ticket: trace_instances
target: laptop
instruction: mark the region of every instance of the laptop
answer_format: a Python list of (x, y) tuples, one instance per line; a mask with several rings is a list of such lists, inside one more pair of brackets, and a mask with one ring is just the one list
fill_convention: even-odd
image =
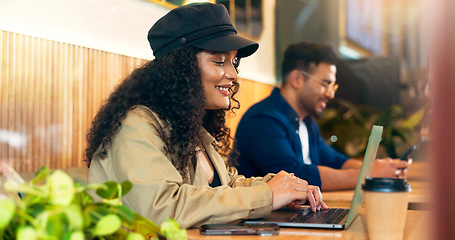
[(298, 210), (284, 208), (274, 211), (266, 218), (245, 220), (244, 223), (275, 223), (282, 227), (307, 228), (341, 229), (347, 229), (354, 220), (358, 214), (363, 202), (363, 194), (361, 186), (366, 177), (370, 175), (372, 170), (381, 138), (383, 127), (374, 125), (372, 128), (363, 161), (357, 182), (350, 208), (331, 208), (314, 213), (313, 213), (309, 207), (303, 206)]

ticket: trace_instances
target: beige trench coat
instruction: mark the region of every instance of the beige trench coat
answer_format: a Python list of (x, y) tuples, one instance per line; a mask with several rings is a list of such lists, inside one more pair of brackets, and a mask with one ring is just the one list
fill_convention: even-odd
[(169, 133), (169, 129), (163, 129), (163, 123), (154, 112), (143, 106), (138, 106), (134, 110), (130, 110), (121, 124), (120, 130), (113, 138), (107, 150), (107, 155), (103, 160), (95, 156), (92, 160), (88, 176), (88, 183), (97, 183), (109, 181), (121, 182), (127, 179), (133, 183), (133, 189), (122, 198), (122, 203), (141, 215), (150, 219), (159, 225), (168, 218), (173, 218), (184, 228), (195, 227), (208, 223), (226, 223), (248, 218), (257, 218), (266, 216), (272, 211), (272, 191), (266, 183), (273, 175), (268, 175), (262, 178), (245, 178), (237, 173), (236, 169), (228, 166), (212, 145), (215, 140), (204, 128), (201, 141), (221, 180), (222, 186), (213, 188), (209, 186), (203, 170), (199, 164), (188, 166), (188, 180), (184, 182), (180, 174), (170, 161), (172, 157), (164, 151), (164, 143), (158, 134)]

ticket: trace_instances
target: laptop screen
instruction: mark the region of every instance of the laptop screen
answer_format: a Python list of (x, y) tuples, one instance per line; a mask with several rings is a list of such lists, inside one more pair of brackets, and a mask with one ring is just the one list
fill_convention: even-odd
[(361, 187), (366, 177), (370, 175), (372, 170), (379, 144), (382, 139), (383, 126), (373, 125), (371, 132), (364, 157), (362, 165), (357, 182), (350, 208), (350, 211), (346, 220), (345, 229), (349, 227), (349, 226), (358, 214), (363, 202), (363, 192)]

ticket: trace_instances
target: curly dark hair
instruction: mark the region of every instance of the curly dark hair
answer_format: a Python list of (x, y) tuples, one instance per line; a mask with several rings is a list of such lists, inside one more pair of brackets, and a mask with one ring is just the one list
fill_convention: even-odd
[[(170, 136), (160, 136), (165, 144), (166, 151), (172, 151), (173, 146), (177, 146), (177, 153), (178, 159), (173, 159), (173, 164), (182, 176), (186, 176), (185, 170), (189, 163), (196, 155), (196, 147), (199, 142), (200, 127), (204, 127), (218, 142), (217, 148), (219, 153), (229, 159), (229, 154), (231, 150), (231, 142), (230, 129), (225, 124), (225, 115), (227, 111), (232, 111), (240, 107), (239, 101), (234, 98), (239, 89), (239, 85), (236, 80), (231, 90), (232, 95), (229, 109), (209, 110), (204, 109), (206, 105), (197, 54), (203, 50), (193, 47), (186, 47), (151, 61), (134, 70), (131, 75), (122, 81), (111, 94), (104, 105), (100, 109), (95, 117), (87, 137), (88, 145), (85, 151), (84, 161), (88, 162), (88, 168), (95, 153), (101, 158), (105, 157), (107, 153), (106, 147), (110, 144), (111, 139), (120, 130), (122, 118), (124, 119), (128, 111), (139, 105), (145, 106), (153, 110), (167, 124), (171, 126)], [(235, 67), (237, 70), (238, 60)]]

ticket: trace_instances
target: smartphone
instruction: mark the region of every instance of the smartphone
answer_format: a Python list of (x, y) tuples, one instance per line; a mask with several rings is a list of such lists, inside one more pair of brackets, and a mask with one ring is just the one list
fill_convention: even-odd
[(242, 223), (237, 224), (205, 224), (200, 227), (200, 233), (204, 235), (275, 235), (279, 234), (279, 226), (276, 224), (270, 223), (248, 223), (250, 224)]
[(411, 147), (402, 155), (403, 156), (399, 159), (406, 161), (410, 158), (411, 154), (416, 150), (416, 145), (415, 145)]

